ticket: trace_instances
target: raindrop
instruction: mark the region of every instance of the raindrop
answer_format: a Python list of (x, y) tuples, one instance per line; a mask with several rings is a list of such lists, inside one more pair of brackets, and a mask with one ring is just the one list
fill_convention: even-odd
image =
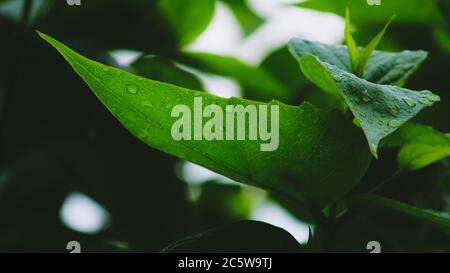
[(109, 68), (105, 67), (101, 70), (103, 70), (103, 72), (108, 72), (111, 70)]
[(395, 120), (390, 120), (388, 123), (389, 126), (395, 128), (400, 126), (400, 122), (394, 119)]
[(365, 102), (368, 103), (372, 101), (372, 98), (367, 96), (365, 96), (361, 99)]
[(131, 94), (137, 94), (138, 92), (138, 88), (136, 86), (132, 85), (131, 85), (127, 87), (127, 91)]
[(416, 102), (413, 100), (409, 98), (405, 98), (403, 99), (406, 104), (410, 107), (414, 107), (416, 106)]
[(419, 100), (421, 104), (428, 105), (432, 104), (431, 103), (427, 98), (422, 98)]
[(141, 81), (144, 79), (141, 77), (139, 77), (138, 80)]

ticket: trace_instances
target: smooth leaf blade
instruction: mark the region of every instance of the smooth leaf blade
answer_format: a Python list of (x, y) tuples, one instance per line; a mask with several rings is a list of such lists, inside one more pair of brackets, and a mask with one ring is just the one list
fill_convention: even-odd
[(416, 115), (424, 108), (428, 106), (432, 106), (435, 102), (440, 101), (439, 97), (428, 91), (417, 92), (395, 86), (374, 84), (358, 77), (335, 66), (322, 61), (314, 55), (304, 55), (300, 59), (304, 73), (308, 74), (310, 70), (317, 71), (316, 67), (321, 65), (325, 68), (323, 77), (316, 76), (315, 84), (319, 86), (323, 86), (323, 79), (327, 79), (331, 76), (339, 87), (342, 95), (350, 109), (358, 120), (367, 138), (372, 154), (377, 158), (377, 150), (380, 140), (391, 134), (402, 125)]
[[(327, 113), (309, 104), (305, 103), (297, 107), (287, 105), (274, 101), (269, 104), (234, 98), (226, 99), (200, 92), (142, 78), (120, 70), (90, 60), (78, 54), (52, 38), (43, 34), (39, 35), (59, 51), (111, 112), (131, 133), (150, 146), (185, 160), (193, 162), (240, 182), (260, 187), (293, 200), (308, 207), (312, 206), (321, 208), (341, 198), (357, 184), (367, 169), (370, 159), (362, 134), (341, 114), (334, 112)], [(182, 104), (194, 110), (194, 98), (202, 97), (203, 105), (215, 104), (224, 109), (226, 105), (269, 105), (279, 105), (279, 148), (272, 152), (261, 152), (260, 146), (264, 141), (193, 141), (177, 141), (172, 138), (171, 127), (177, 119), (171, 118), (171, 109), (176, 105)], [(347, 164), (350, 160), (354, 164)]]
[(414, 143), (403, 146), (398, 155), (398, 159), (399, 167), (404, 169), (415, 170), (425, 167), (450, 155), (450, 146), (435, 146), (419, 143)]

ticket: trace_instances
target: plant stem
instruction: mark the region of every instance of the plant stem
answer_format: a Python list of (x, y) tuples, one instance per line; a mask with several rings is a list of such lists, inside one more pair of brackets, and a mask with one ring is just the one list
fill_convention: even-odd
[(367, 193), (374, 193), (378, 191), (387, 184), (391, 181), (395, 179), (396, 177), (402, 173), (402, 169), (398, 169), (397, 171), (383, 181)]

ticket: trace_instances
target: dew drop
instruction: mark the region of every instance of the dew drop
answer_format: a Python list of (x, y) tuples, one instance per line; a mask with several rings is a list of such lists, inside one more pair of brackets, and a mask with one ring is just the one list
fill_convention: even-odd
[(141, 81), (144, 79), (141, 77), (139, 77), (138, 80)]
[(409, 98), (405, 98), (403, 99), (406, 104), (410, 107), (414, 107), (416, 106), (416, 102), (413, 100)]
[(138, 88), (136, 86), (132, 85), (131, 85), (127, 87), (127, 91), (131, 94), (137, 94), (138, 92)]
[(101, 70), (103, 70), (103, 72), (108, 72), (111, 70), (109, 68), (105, 67)]
[(422, 98), (419, 100), (421, 104), (428, 105), (432, 104), (431, 103), (427, 98)]
[(361, 99), (366, 103), (368, 103), (372, 101), (372, 98), (367, 96), (365, 96)]
[(400, 122), (394, 119), (395, 120), (390, 120), (388, 123), (389, 126), (395, 128), (400, 126)]

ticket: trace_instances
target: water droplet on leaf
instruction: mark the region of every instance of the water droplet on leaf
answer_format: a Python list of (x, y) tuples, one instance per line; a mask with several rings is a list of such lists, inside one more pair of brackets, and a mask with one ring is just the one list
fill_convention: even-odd
[(395, 120), (390, 120), (388, 123), (389, 126), (395, 128), (400, 126), (400, 122), (394, 119)]
[(410, 107), (414, 107), (416, 106), (416, 102), (413, 100), (409, 98), (405, 98), (403, 99), (406, 104)]
[(136, 86), (132, 85), (131, 85), (127, 87), (127, 91), (131, 94), (137, 94), (138, 92), (138, 88)]

